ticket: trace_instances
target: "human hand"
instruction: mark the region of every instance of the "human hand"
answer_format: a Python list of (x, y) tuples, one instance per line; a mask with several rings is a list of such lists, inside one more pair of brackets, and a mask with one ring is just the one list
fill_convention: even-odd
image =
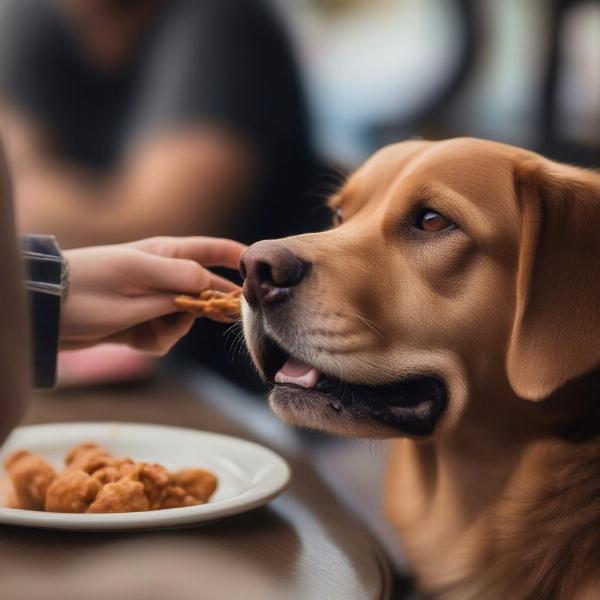
[(229, 240), (204, 237), (157, 237), (126, 244), (102, 246), (71, 250), (64, 253), (69, 263), (70, 287), (61, 309), (60, 339), (62, 349), (77, 349), (106, 342), (121, 343), (155, 354), (165, 354), (191, 327), (195, 317), (178, 311), (173, 298), (175, 294), (194, 294), (208, 288), (228, 292), (238, 288), (235, 284), (212, 273), (204, 267), (220, 266), (237, 269), (240, 254), (245, 248), (242, 244)]

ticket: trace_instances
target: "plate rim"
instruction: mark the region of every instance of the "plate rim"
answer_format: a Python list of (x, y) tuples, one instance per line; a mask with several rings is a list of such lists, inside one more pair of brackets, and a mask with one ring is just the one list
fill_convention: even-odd
[(267, 455), (274, 466), (267, 479), (236, 496), (211, 503), (188, 507), (174, 508), (162, 511), (142, 511), (138, 512), (91, 514), (55, 513), (0, 507), (0, 524), (24, 526), (35, 528), (88, 531), (121, 531), (139, 529), (156, 529), (210, 522), (252, 510), (268, 502), (283, 492), (288, 487), (291, 477), (291, 469), (287, 461), (279, 454), (265, 445), (236, 436), (210, 431), (154, 423), (111, 421), (74, 421), (26, 425), (15, 428), (0, 447), (0, 454), (4, 454), (7, 445), (14, 436), (24, 432), (35, 434), (35, 430), (50, 430), (57, 427), (79, 428), (82, 439), (86, 434), (84, 428), (104, 428), (108, 430), (117, 427), (140, 429), (149, 428), (195, 436), (196, 435), (222, 442), (233, 442), (237, 445), (244, 445)]

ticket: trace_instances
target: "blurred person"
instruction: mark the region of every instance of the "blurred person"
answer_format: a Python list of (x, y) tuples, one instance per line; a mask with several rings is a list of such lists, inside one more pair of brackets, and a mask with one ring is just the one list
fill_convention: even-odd
[[(20, 231), (55, 234), (62, 248), (123, 242), (158, 235), (219, 235), (247, 242), (314, 229), (320, 216), (316, 211), (317, 199), (305, 196), (318, 167), (309, 144), (304, 104), (292, 55), (276, 17), (258, 0), (11, 0), (0, 15), (0, 122), (14, 173), (17, 221)], [(256, 381), (249, 365), (230, 365), (223, 351), (223, 326), (213, 323), (198, 323), (177, 354), (208, 364), (236, 380)], [(113, 353), (113, 366), (124, 362)]]
[(306, 116), (295, 67), (287, 42), (274, 15), (258, 0), (11, 0), (0, 16), (0, 93), (2, 97), (1, 123), (15, 178), (17, 222), (21, 231), (55, 234), (63, 248), (121, 242), (156, 235), (225, 235), (249, 241), (304, 229), (308, 212), (297, 199), (314, 164), (306, 132)]

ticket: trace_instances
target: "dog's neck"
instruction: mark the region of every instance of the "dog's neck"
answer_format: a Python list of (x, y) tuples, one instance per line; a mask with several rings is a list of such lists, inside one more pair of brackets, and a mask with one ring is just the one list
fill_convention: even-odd
[[(469, 570), (484, 568), (471, 564), (471, 557), (482, 555), (491, 531), (496, 531), (497, 520), (501, 518), (503, 501), (514, 494), (534, 498), (545, 487), (543, 479), (539, 481), (540, 488), (529, 494), (527, 477), (521, 475), (525, 464), (535, 463), (534, 469), (541, 474), (577, 465), (579, 448), (574, 453), (556, 452), (556, 444), (578, 447), (571, 440), (591, 440), (592, 450), (590, 456), (598, 455), (598, 379), (579, 383), (576, 395), (572, 389), (563, 391), (571, 404), (561, 407), (562, 393), (544, 403), (529, 403), (514, 397), (502, 399), (502, 403), (491, 397), (473, 404), (479, 408), (466, 411), (459, 426), (428, 441), (403, 440), (398, 442), (399, 448), (393, 455), (388, 481), (388, 512), (395, 517), (411, 560), (424, 580), (437, 583), (440, 588), (451, 587), (462, 578), (470, 579)], [(468, 552), (476, 546), (480, 552)]]

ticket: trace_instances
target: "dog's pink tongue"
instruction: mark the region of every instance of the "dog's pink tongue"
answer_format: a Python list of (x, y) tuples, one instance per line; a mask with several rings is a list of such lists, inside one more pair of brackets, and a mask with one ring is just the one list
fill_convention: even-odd
[(288, 383), (297, 385), (306, 388), (311, 388), (316, 385), (319, 375), (318, 371), (314, 368), (294, 358), (289, 358), (280, 370), (275, 374), (275, 383)]

